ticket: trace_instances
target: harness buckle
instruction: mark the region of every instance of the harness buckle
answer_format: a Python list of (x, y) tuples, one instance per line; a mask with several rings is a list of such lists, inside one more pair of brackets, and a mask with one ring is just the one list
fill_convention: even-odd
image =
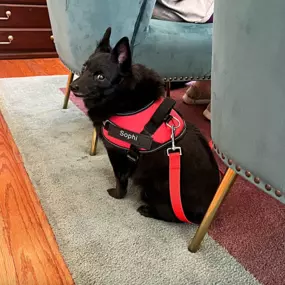
[(136, 163), (139, 159), (139, 153), (137, 149), (132, 145), (131, 146), (127, 153), (127, 157), (131, 162)]

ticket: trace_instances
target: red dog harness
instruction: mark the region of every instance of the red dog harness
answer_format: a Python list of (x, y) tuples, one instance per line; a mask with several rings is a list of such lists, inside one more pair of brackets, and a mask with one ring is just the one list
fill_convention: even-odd
[[(127, 156), (132, 162), (137, 163), (139, 156), (144, 154), (149, 153), (168, 146), (167, 151), (169, 158), (169, 174), (170, 194), (171, 202), (174, 213), (179, 220), (185, 222), (189, 222), (184, 213), (181, 200), (180, 185), (180, 157), (182, 154), (181, 148), (175, 146), (175, 141), (179, 140), (185, 133), (186, 129), (186, 124), (180, 115), (173, 108), (176, 102), (172, 99), (168, 98), (160, 98), (143, 109), (133, 113), (122, 114), (118, 114), (105, 121), (102, 128), (102, 134), (105, 141), (114, 146), (127, 151)], [(169, 146), (171, 142), (171, 148)]]

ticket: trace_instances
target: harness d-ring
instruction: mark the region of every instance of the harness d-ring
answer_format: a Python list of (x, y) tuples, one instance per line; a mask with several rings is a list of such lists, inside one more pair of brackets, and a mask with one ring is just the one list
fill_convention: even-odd
[[(172, 128), (174, 125), (174, 130), (178, 129), (180, 126), (180, 122), (176, 117), (172, 116), (169, 122), (166, 122), (166, 124), (169, 128), (173, 129)], [(168, 123), (171, 121), (173, 120), (177, 122), (177, 125), (174, 124), (173, 126)]]

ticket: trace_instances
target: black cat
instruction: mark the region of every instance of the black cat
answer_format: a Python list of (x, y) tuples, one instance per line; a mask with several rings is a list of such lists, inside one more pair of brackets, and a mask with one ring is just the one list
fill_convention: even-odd
[[(83, 66), (82, 74), (71, 85), (71, 89), (76, 96), (83, 98), (89, 116), (102, 139), (102, 124), (111, 117), (119, 113), (128, 113), (142, 110), (156, 101), (164, 97), (165, 91), (163, 82), (157, 73), (139, 64), (132, 64), (131, 52), (128, 38), (122, 38), (112, 50), (109, 41), (111, 31), (109, 27), (94, 52)], [(171, 204), (169, 186), (169, 159), (165, 150), (171, 143), (166, 147), (159, 148), (155, 151), (141, 154), (135, 163), (129, 159), (128, 151), (113, 145), (103, 139), (116, 179), (116, 188), (109, 189), (108, 193), (113, 197), (119, 199), (126, 195), (129, 177), (133, 179), (134, 183), (140, 186), (142, 193), (142, 199), (146, 204), (138, 208), (138, 212), (144, 216), (174, 222), (180, 221), (175, 215)], [(184, 213), (191, 222), (197, 223), (201, 222), (218, 187), (220, 179), (217, 164), (207, 142), (198, 129), (190, 123), (186, 123), (186, 130), (183, 136), (175, 144), (182, 148), (181, 165), (181, 197)]]

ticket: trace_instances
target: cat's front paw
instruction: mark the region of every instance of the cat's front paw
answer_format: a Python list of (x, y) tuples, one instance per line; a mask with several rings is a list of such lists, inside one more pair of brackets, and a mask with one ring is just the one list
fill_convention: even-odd
[(125, 192), (123, 193), (119, 191), (115, 188), (111, 188), (107, 190), (108, 194), (112, 197), (116, 199), (120, 199), (124, 198), (125, 194), (126, 194)]
[(140, 206), (137, 210), (142, 216), (149, 217), (153, 217), (152, 210), (151, 212), (151, 207), (147, 205), (144, 205)]

